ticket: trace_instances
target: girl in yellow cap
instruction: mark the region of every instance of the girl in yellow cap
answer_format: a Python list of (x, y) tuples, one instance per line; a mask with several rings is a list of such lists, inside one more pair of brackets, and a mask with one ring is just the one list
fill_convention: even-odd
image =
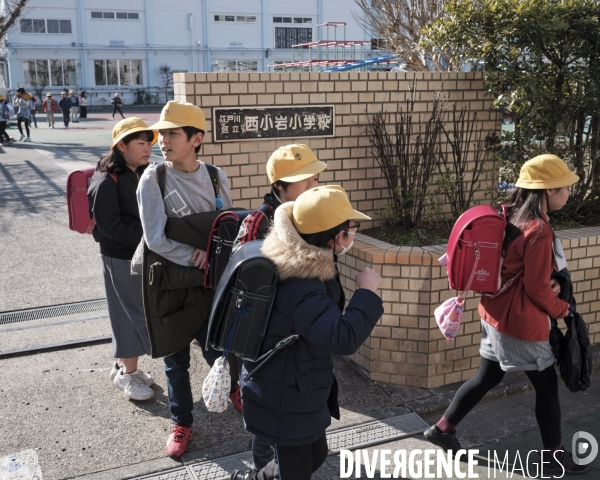
[(509, 226), (507, 230), (506, 251), (502, 266), (502, 283), (516, 277), (512, 286), (496, 297), (482, 296), (479, 307), (483, 332), (480, 345), (481, 362), (477, 374), (460, 388), (440, 421), (424, 433), (426, 439), (444, 449), (456, 451), (461, 448), (455, 433), (456, 426), (483, 397), (487, 392), (500, 383), (506, 371), (524, 371), (536, 390), (536, 413), (544, 450), (544, 475), (563, 474), (577, 474), (588, 470), (590, 466), (575, 464), (571, 453), (564, 451), (561, 438), (561, 418), (557, 378), (554, 367), (555, 359), (549, 342), (550, 318), (563, 318), (569, 315), (569, 303), (557, 296), (560, 290), (552, 286), (551, 275), (557, 264), (565, 263), (561, 243), (555, 240), (547, 215), (548, 211), (562, 209), (569, 197), (568, 187), (580, 180), (558, 156), (546, 154), (535, 157), (524, 164), (509, 206)]
[(326, 459), (328, 450), (325, 430), (331, 423), (331, 417), (339, 418), (336, 380), (333, 371), (332, 354), (351, 355), (362, 345), (383, 313), (382, 301), (377, 292), (382, 278), (368, 267), (355, 277), (358, 288), (344, 312), (345, 300), (335, 263), (336, 255), (342, 255), (350, 249), (360, 221), (371, 219), (352, 208), (345, 191), (340, 186), (321, 186), (304, 192), (293, 202), (284, 203), (275, 211), (274, 224), (263, 244), (262, 253), (276, 265), (279, 276), (278, 287), (261, 351), (262, 355), (285, 338), (297, 336), (296, 340), (269, 360), (248, 379), (247, 374), (256, 368), (256, 363), (244, 361), (241, 378), (243, 401), (243, 416), (246, 429), (255, 435), (270, 442), (276, 457), (260, 470), (255, 469), (244, 472), (233, 471), (231, 480), (262, 480), (273, 479), (308, 480)]
[(91, 209), (97, 224), (93, 231), (94, 238), (100, 245), (100, 255), (102, 259), (107, 302), (113, 337), (113, 354), (116, 360), (110, 373), (110, 379), (128, 397), (135, 400), (146, 400), (154, 396), (151, 386), (154, 382), (150, 376), (138, 369), (138, 356), (151, 353), (142, 300), (142, 276), (130, 274), (130, 261), (142, 237), (142, 226), (139, 213), (136, 192), (140, 177), (148, 165), (152, 146), (157, 140), (158, 135), (136, 116), (117, 123), (112, 131), (112, 143), (110, 151), (99, 160), (88, 191)]

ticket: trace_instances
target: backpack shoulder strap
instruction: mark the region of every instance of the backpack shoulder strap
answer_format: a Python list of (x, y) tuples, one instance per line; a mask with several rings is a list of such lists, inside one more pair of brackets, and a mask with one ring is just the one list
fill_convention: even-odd
[(164, 162), (160, 164), (159, 164), (156, 169), (157, 178), (157, 182), (161, 191), (161, 194), (164, 199), (166, 188), (166, 163)]
[(109, 174), (116, 184), (118, 185), (119, 181), (118, 183), (118, 176), (117, 174), (113, 172), (114, 173), (109, 173)]
[(264, 203), (259, 207), (258, 206), (257, 210), (263, 213), (268, 220), (271, 225), (273, 224), (274, 218), (274, 208), (270, 205), (266, 203)]
[(218, 169), (214, 166), (210, 164), (205, 163), (205, 165), (209, 174), (214, 191), (215, 195), (215, 199), (219, 197), (220, 189), (220, 183)]

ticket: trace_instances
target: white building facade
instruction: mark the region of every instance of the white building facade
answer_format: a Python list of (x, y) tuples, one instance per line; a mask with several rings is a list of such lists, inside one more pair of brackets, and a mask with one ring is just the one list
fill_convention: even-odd
[[(11, 93), (21, 86), (31, 91), (58, 93), (63, 90), (87, 90), (91, 105), (107, 103), (115, 92), (119, 92), (126, 103), (165, 102), (165, 75), (161, 73), (161, 66), (167, 66), (173, 72), (207, 72), (214, 71), (265, 72), (270, 70), (269, 65), (292, 60), (292, 54), (298, 59), (298, 49), (292, 52), (291, 45), (324, 39), (370, 40), (351, 14), (359, 10), (353, 0), (126, 0), (30, 0), (27, 11), (9, 32), (3, 50), (4, 61), (0, 66), (0, 87)], [(346, 27), (330, 28), (316, 26), (328, 22), (344, 22)], [(308, 58), (308, 50), (304, 49), (304, 59)]]

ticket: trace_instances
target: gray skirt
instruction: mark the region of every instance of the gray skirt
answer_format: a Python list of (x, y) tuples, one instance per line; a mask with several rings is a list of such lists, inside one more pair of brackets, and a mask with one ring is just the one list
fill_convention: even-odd
[(488, 360), (498, 362), (503, 371), (532, 371), (536, 370), (541, 371), (554, 364), (555, 360), (549, 341), (528, 341), (519, 339), (505, 335), (499, 332), (493, 327), (483, 320), (481, 320), (483, 331), (480, 343), (480, 355)]
[(142, 276), (130, 274), (130, 261), (113, 258), (100, 254), (103, 264), (103, 271), (108, 309), (113, 336), (113, 357), (118, 358), (132, 358), (151, 353), (150, 343), (144, 313), (142, 291)]

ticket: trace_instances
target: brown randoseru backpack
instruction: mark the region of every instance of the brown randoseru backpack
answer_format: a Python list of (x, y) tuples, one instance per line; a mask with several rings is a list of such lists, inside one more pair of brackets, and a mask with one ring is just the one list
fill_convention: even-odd
[(299, 336), (292, 335), (283, 339), (273, 348), (261, 355), (260, 352), (265, 335), (277, 289), (278, 275), (275, 265), (260, 252), (264, 240), (256, 240), (244, 244), (233, 254), (224, 271), (214, 297), (208, 326), (207, 345), (224, 352), (224, 356), (231, 352), (244, 360), (256, 362), (256, 367), (248, 374), (247, 379), (280, 350), (292, 344)]
[[(218, 216), (214, 221), (208, 242), (207, 251), (208, 262), (205, 271), (205, 278), (204, 283), (205, 287), (216, 289), (222, 276), (224, 271), (230, 260), (232, 249), (242, 223), (247, 216), (255, 210), (239, 210), (237, 211), (227, 211)], [(272, 224), (273, 219), (273, 209), (268, 205), (263, 204), (257, 210), (263, 213)]]

